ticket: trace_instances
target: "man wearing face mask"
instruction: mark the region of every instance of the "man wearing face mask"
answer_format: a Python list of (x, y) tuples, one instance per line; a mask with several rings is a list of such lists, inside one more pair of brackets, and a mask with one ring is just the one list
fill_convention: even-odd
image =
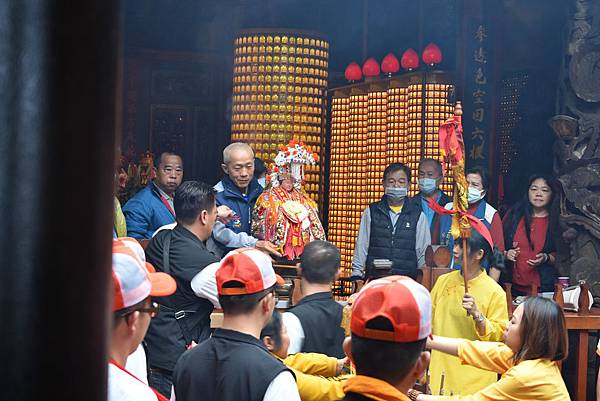
[[(484, 198), (489, 187), (489, 177), (486, 170), (482, 167), (476, 166), (465, 170), (466, 180), (469, 185), (468, 192), (468, 213), (480, 219), (490, 231), (495, 248), (492, 265), (486, 264), (481, 264), (488, 272), (489, 276), (498, 282), (503, 265), (499, 259), (500, 255), (504, 253), (505, 249), (503, 230), (501, 219), (495, 208), (488, 204)], [(454, 245), (454, 241), (450, 233), (451, 221), (451, 216), (442, 216), (440, 226), (440, 244), (447, 245), (451, 251)], [(450, 202), (444, 207), (447, 209), (452, 209), (454, 203)], [(460, 268), (460, 266), (454, 265), (453, 268)]]
[(418, 171), (418, 176), (419, 194), (413, 198), (416, 204), (426, 216), (431, 232), (431, 245), (440, 245), (440, 215), (430, 208), (428, 204), (430, 198), (443, 207), (453, 200), (438, 188), (443, 179), (443, 169), (442, 165), (438, 160), (431, 158), (422, 158), (419, 164)]
[[(418, 269), (425, 265), (425, 251), (431, 242), (430, 229), (425, 215), (415, 203), (407, 198), (408, 190), (411, 180), (411, 169), (401, 163), (392, 163), (385, 168), (383, 182), (385, 194), (381, 200), (372, 204), (364, 210), (361, 220), (352, 265), (352, 276), (356, 279), (371, 279), (389, 275), (403, 275), (416, 278)], [(391, 263), (391, 268), (376, 268), (382, 265)]]

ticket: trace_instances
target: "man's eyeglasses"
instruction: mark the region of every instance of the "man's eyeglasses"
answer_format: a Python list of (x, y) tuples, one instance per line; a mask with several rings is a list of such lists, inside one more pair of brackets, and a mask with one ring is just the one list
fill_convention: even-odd
[(150, 307), (146, 308), (137, 309), (137, 311), (150, 314), (150, 317), (153, 318), (158, 314), (160, 310), (160, 306), (158, 303), (154, 302), (152, 302)]
[(150, 317), (153, 318), (158, 314), (160, 310), (160, 306), (159, 304), (155, 302), (151, 302), (151, 306), (147, 308), (141, 308), (130, 310), (125, 310), (118, 314), (119, 317), (126, 317), (131, 314), (137, 311), (142, 313), (146, 313), (150, 314)]

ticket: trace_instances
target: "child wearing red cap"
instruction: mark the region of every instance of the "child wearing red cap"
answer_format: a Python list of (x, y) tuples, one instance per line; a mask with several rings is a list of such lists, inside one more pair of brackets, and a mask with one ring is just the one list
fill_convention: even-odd
[(425, 351), (426, 339), (431, 333), (431, 299), (428, 290), (411, 279), (403, 276), (391, 276), (375, 280), (366, 285), (353, 303), (350, 327), (352, 336), (344, 342), (344, 349), (356, 368), (357, 375), (347, 380), (344, 386), (345, 396), (344, 401), (363, 401), (367, 400), (388, 401), (405, 401), (416, 398), (417, 393), (411, 390), (415, 382), (421, 377), (429, 362), (429, 353)]

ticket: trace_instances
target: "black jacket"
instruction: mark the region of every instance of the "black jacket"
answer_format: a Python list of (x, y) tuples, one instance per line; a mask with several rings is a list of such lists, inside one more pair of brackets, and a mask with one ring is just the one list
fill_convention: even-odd
[(269, 385), (282, 371), (290, 371), (282, 362), (278, 360), (266, 349), (261, 341), (249, 335), (231, 330), (217, 329), (211, 338), (205, 341), (184, 354), (177, 363), (173, 377), (176, 399), (180, 401), (262, 401)]
[[(385, 195), (382, 200), (370, 205), (371, 222), (369, 244), (366, 265), (366, 278), (376, 278), (384, 275), (393, 274), (405, 275), (415, 279), (417, 275), (416, 234), (417, 224), (421, 214), (421, 209), (415, 206), (413, 201), (409, 200), (405, 201), (402, 211), (399, 215), (394, 228), (389, 213), (389, 208)], [(374, 259), (388, 259), (392, 261), (392, 267), (390, 272), (383, 274), (374, 269), (373, 263)]]
[(343, 342), (345, 338), (345, 334), (344, 330), (341, 326), (343, 307), (333, 299), (331, 292), (320, 292), (302, 298), (298, 304), (288, 311), (297, 316), (302, 326), (305, 336), (301, 351), (319, 353), (339, 358), (343, 358), (345, 354), (343, 350)]
[[(211, 302), (196, 296), (191, 289), (191, 281), (204, 267), (219, 260), (217, 256), (206, 248), (206, 244), (179, 223), (173, 230), (164, 230), (158, 233), (150, 242), (146, 250), (146, 258), (157, 270), (169, 273), (175, 280), (177, 284), (177, 291), (171, 296), (154, 298), (162, 306), (159, 314), (152, 320), (145, 338), (147, 349), (148, 366), (172, 371), (177, 360), (191, 341), (199, 342), (209, 337), (210, 333), (210, 315), (214, 309)], [(169, 242), (168, 262), (169, 266), (165, 267), (165, 255), (164, 253)]]

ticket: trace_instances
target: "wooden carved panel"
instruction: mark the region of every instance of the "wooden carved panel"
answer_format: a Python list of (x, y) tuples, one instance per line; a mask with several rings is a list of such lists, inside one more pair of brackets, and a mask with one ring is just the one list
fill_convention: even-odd
[(155, 99), (175, 99), (179, 102), (208, 101), (211, 96), (211, 86), (209, 80), (209, 74), (199, 71), (164, 70), (161, 69), (152, 71), (152, 97)]
[(184, 106), (155, 104), (151, 105), (150, 126), (150, 145), (152, 151), (157, 158), (159, 154), (165, 151), (175, 152), (184, 156), (188, 147), (186, 145), (186, 138), (191, 130), (191, 116), (188, 108)]

